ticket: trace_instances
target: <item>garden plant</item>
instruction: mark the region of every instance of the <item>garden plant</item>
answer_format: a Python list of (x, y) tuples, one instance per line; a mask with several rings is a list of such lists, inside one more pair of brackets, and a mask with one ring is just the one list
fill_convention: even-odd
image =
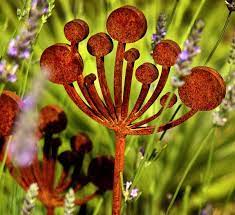
[(0, 185), (2, 204), (0, 211), (5, 214), (128, 214), (233, 214), (235, 178), (233, 169), (234, 157), (234, 86), (235, 42), (233, 13), (235, 9), (235, 0), (220, 1), (202, 0), (193, 1), (179, 0), (158, 1), (152, 0), (67, 0), (22, 0), (18, 2), (1, 0), (0, 5), (0, 41), (2, 49), (0, 55)]

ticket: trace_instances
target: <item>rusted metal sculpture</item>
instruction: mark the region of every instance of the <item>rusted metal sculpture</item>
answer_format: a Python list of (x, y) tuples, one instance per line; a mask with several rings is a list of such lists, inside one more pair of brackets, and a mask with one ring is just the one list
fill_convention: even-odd
[[(75, 192), (81, 189), (90, 182), (97, 186), (97, 190), (81, 199), (75, 199), (75, 205), (81, 205), (86, 203), (98, 195), (107, 190), (111, 190), (113, 185), (113, 180), (114, 163), (112, 157), (101, 156), (93, 159), (88, 168), (88, 174), (84, 175), (81, 171), (85, 154), (90, 152), (92, 149), (92, 143), (86, 134), (81, 133), (71, 138), (71, 150), (64, 151), (58, 155), (58, 150), (61, 144), (61, 140), (57, 137), (52, 136), (62, 131), (66, 128), (67, 122), (66, 116), (63, 110), (54, 105), (50, 105), (43, 108), (40, 113), (38, 130), (37, 135), (40, 138), (44, 138), (43, 153), (42, 161), (38, 158), (38, 154), (36, 153), (31, 164), (26, 166), (20, 167), (15, 165), (9, 152), (6, 162), (6, 165), (10, 173), (21, 187), (26, 191), (32, 183), (37, 183), (39, 187), (39, 193), (38, 198), (43, 204), (46, 207), (48, 215), (53, 215), (56, 207), (60, 207), (64, 205), (64, 200), (65, 194), (71, 186)], [(20, 110), (20, 98), (11, 92), (4, 91), (0, 98), (0, 119), (2, 119), (0, 131), (1, 149), (1, 160), (5, 152), (6, 142), (11, 133), (14, 121), (17, 114)], [(58, 182), (56, 179), (56, 164), (59, 162), (62, 166), (62, 171)]]
[[(170, 94), (163, 95), (160, 101), (162, 108), (154, 115), (138, 122), (136, 122), (150, 107), (159, 97), (167, 81), (171, 67), (175, 64), (178, 57), (181, 51), (180, 47), (173, 40), (164, 40), (156, 45), (153, 52), (153, 56), (155, 63), (162, 66), (162, 71), (156, 87), (149, 99), (144, 103), (149, 92), (150, 86), (154, 81), (158, 79), (159, 72), (156, 66), (150, 63), (145, 63), (138, 67), (135, 72), (136, 78), (142, 85), (141, 91), (133, 108), (129, 112), (129, 106), (132, 78), (134, 71), (135, 62), (140, 56), (139, 50), (133, 48), (126, 50), (125, 48), (127, 43), (133, 43), (139, 40), (145, 35), (147, 28), (147, 24), (146, 19), (143, 13), (134, 7), (130, 6), (124, 6), (113, 11), (109, 16), (106, 25), (109, 35), (103, 32), (94, 35), (90, 37), (87, 44), (87, 48), (90, 54), (96, 58), (96, 62), (98, 79), (102, 94), (102, 99), (96, 89), (95, 82), (97, 78), (95, 74), (82, 75), (84, 66), (82, 58), (78, 51), (79, 43), (87, 37), (89, 32), (88, 26), (83, 20), (77, 19), (69, 22), (65, 25), (64, 32), (66, 37), (71, 44), (55, 44), (45, 50), (42, 55), (40, 61), (42, 70), (49, 73), (49, 80), (57, 84), (63, 85), (67, 93), (76, 105), (87, 115), (99, 123), (114, 131), (116, 138), (115, 142), (116, 146), (114, 179), (113, 196), (113, 215), (120, 215), (121, 197), (120, 174), (124, 169), (124, 161), (125, 139), (127, 135), (149, 135), (155, 132), (161, 132), (179, 125), (190, 118), (199, 111), (208, 111), (218, 106), (221, 102), (225, 95), (225, 83), (219, 74), (211, 68), (205, 67), (195, 67), (190, 75), (185, 78), (185, 85), (179, 89), (179, 96), (181, 100), (190, 110), (178, 119), (171, 121), (156, 128), (155, 126), (149, 126), (146, 124), (159, 117), (167, 103), (169, 108), (173, 107), (177, 100), (177, 96), (174, 94), (169, 103), (167, 102)], [(118, 41), (116, 55), (114, 73), (114, 102), (113, 100), (108, 85), (105, 72), (104, 57), (112, 51), (113, 47), (113, 43), (111, 37)], [(75, 89), (74, 82), (76, 81), (86, 102), (84, 102)], [(124, 84), (123, 88), (123, 64), (125, 60), (127, 63)]]

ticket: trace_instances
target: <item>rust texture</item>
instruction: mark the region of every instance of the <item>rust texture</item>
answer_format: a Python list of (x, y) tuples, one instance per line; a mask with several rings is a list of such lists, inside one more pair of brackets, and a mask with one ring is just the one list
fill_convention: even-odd
[[(86, 203), (107, 190), (112, 189), (113, 183), (114, 160), (112, 157), (104, 156), (94, 158), (90, 163), (88, 167), (88, 172), (86, 175), (82, 170), (84, 156), (92, 150), (92, 142), (86, 133), (79, 133), (71, 138), (70, 143), (71, 149), (60, 153), (58, 153), (60, 147), (62, 143), (60, 138), (55, 135), (60, 132), (61, 132), (66, 128), (67, 122), (67, 117), (62, 109), (55, 105), (49, 105), (41, 109), (39, 116), (38, 129), (41, 135), (36, 135), (44, 140), (43, 147), (43, 157), (41, 161), (36, 153), (31, 164), (23, 167), (16, 166), (12, 160), (10, 154), (7, 156), (6, 165), (10, 173), (21, 187), (26, 191), (32, 183), (37, 183), (39, 187), (39, 192), (38, 199), (40, 200), (47, 210), (47, 215), (53, 215), (56, 207), (60, 207), (64, 205), (64, 197), (69, 188), (73, 188), (75, 192), (79, 191), (89, 183), (93, 183), (97, 187), (95, 191), (80, 199), (78, 197), (75, 201), (75, 205), (82, 205)], [(13, 120), (20, 109), (20, 98), (11, 92), (4, 91), (0, 99), (1, 109), (0, 118), (3, 119), (1, 125), (9, 130), (1, 130), (0, 147), (1, 151), (0, 158), (3, 158), (5, 152), (7, 141), (11, 133), (14, 122)], [(62, 165), (62, 170), (59, 179), (56, 179), (56, 165)]]
[[(108, 34), (101, 32), (90, 37), (87, 44), (87, 48), (90, 54), (95, 57), (97, 72), (97, 78), (95, 74), (83, 75), (83, 61), (78, 51), (79, 44), (83, 39), (87, 37), (89, 31), (88, 26), (83, 20), (74, 20), (65, 24), (65, 36), (71, 43), (70, 45), (60, 44), (56, 44), (48, 48), (43, 52), (40, 63), (43, 71), (49, 73), (49, 80), (55, 83), (63, 85), (68, 95), (77, 106), (87, 115), (100, 124), (114, 131), (116, 136), (116, 148), (113, 195), (113, 215), (120, 215), (121, 199), (120, 182), (119, 178), (120, 174), (124, 169), (124, 161), (125, 139), (126, 135), (149, 135), (155, 132), (161, 132), (179, 125), (190, 118), (199, 111), (208, 111), (218, 106), (221, 102), (225, 95), (225, 84), (219, 73), (208, 67), (199, 67), (193, 68), (192, 73), (185, 78), (185, 85), (179, 89), (180, 100), (190, 109), (187, 113), (177, 119), (161, 125), (157, 128), (148, 124), (160, 116), (166, 104), (169, 93), (161, 96), (160, 103), (162, 108), (153, 115), (146, 119), (137, 121), (157, 100), (161, 94), (166, 84), (171, 68), (176, 62), (181, 50), (178, 44), (171, 40), (164, 40), (157, 44), (153, 52), (153, 60), (163, 68), (160, 74), (156, 66), (150, 63), (144, 63), (135, 70), (135, 62), (139, 59), (140, 55), (139, 51), (133, 47), (126, 51), (126, 44), (135, 42), (139, 40), (145, 35), (147, 28), (147, 23), (144, 14), (136, 8), (131, 6), (124, 6), (113, 11), (108, 17), (106, 24)], [(114, 71), (113, 75), (114, 79), (113, 83), (114, 95), (111, 95), (109, 87), (107, 82), (104, 63), (105, 57), (113, 50), (113, 44), (112, 39), (118, 41), (117, 45)], [(141, 89), (135, 103), (134, 108), (129, 106), (132, 81), (134, 73), (141, 85)], [(177, 101), (177, 96), (174, 94), (167, 108), (172, 108)], [(85, 101), (80, 97), (74, 86), (75, 81), (77, 82), (81, 92)], [(149, 91), (151, 84), (157, 80), (157, 84), (153, 92)], [(96, 86), (99, 82), (102, 96), (97, 91)], [(127, 62), (124, 76), (124, 62)], [(147, 100), (147, 94), (151, 94), (149, 98)]]
[[(191, 75), (184, 78), (185, 83), (179, 90), (179, 94), (180, 98), (184, 104), (190, 108), (201, 111), (208, 111), (213, 109), (217, 107), (222, 101), (225, 95), (226, 91), (224, 82), (222, 78), (212, 69), (208, 67), (196, 67), (192, 69), (192, 71)], [(196, 85), (195, 82), (199, 82)]]
[(3, 113), (1, 114), (0, 115), (0, 137), (2, 137), (9, 136), (12, 130), (13, 124), (16, 118), (16, 117), (20, 110), (19, 106), (20, 102), (20, 100), (18, 96), (14, 93), (9, 91), (3, 91), (3, 92), (0, 97), (0, 113)]

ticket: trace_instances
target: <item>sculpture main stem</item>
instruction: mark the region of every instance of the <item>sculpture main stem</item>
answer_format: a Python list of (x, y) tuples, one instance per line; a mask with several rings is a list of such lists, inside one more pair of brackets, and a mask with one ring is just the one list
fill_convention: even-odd
[(47, 215), (54, 215), (54, 207), (47, 207)]
[(124, 168), (125, 141), (126, 136), (119, 133), (116, 133), (115, 138), (116, 151), (115, 154), (114, 174), (113, 189), (113, 200), (112, 215), (120, 215), (121, 209), (121, 205), (122, 197), (121, 188), (120, 173), (123, 172)]

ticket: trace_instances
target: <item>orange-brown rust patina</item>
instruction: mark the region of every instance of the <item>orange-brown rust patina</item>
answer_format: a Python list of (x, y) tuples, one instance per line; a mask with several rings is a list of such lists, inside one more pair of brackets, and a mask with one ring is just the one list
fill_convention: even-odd
[[(144, 14), (136, 8), (131, 6), (124, 6), (113, 11), (109, 16), (106, 25), (109, 35), (102, 32), (91, 36), (88, 41), (87, 48), (90, 54), (96, 57), (96, 61), (98, 81), (101, 89), (102, 97), (98, 94), (95, 84), (97, 78), (95, 74), (89, 74), (84, 77), (83, 72), (83, 62), (79, 53), (78, 54), (79, 43), (88, 36), (89, 30), (87, 24), (81, 20), (74, 20), (66, 24), (64, 30), (66, 38), (71, 42), (71, 45), (60, 44), (56, 44), (46, 49), (43, 53), (41, 59), (41, 68), (49, 74), (49, 80), (55, 83), (63, 85), (66, 91), (75, 104), (86, 114), (97, 122), (107, 127), (115, 132), (116, 138), (116, 149), (114, 179), (113, 196), (113, 215), (120, 215), (121, 201), (120, 172), (123, 172), (124, 166), (124, 161), (125, 139), (127, 135), (149, 135), (155, 132), (161, 132), (179, 125), (194, 115), (197, 111), (208, 111), (218, 106), (224, 97), (225, 93), (225, 83), (219, 74), (211, 68), (203, 67), (199, 67), (193, 68), (192, 73), (185, 78), (185, 85), (179, 89), (180, 100), (191, 109), (178, 119), (169, 122), (158, 127), (146, 125), (160, 116), (170, 94), (163, 95), (159, 103), (163, 106), (157, 113), (150, 117), (141, 121), (136, 122), (150, 107), (159, 97), (164, 88), (168, 78), (171, 67), (175, 64), (181, 50), (177, 43), (171, 40), (164, 40), (157, 44), (153, 52), (153, 56), (155, 63), (161, 65), (162, 69), (158, 83), (153, 92), (149, 92), (150, 87), (153, 82), (158, 79), (159, 73), (155, 65), (149, 63), (145, 63), (138, 67), (135, 72), (136, 78), (142, 86), (139, 95), (133, 108), (129, 111), (129, 102), (131, 90), (131, 86), (134, 70), (134, 66), (140, 55), (139, 51), (134, 48), (126, 50), (126, 44), (135, 42), (139, 40), (145, 35), (147, 28), (147, 23)], [(113, 45), (112, 38), (118, 42), (117, 46), (114, 73), (114, 101), (112, 98), (108, 85), (105, 72), (104, 59), (113, 49)], [(82, 94), (86, 101), (83, 100), (76, 91), (73, 82), (77, 82)], [(177, 101), (177, 96), (174, 94), (167, 108), (172, 108)], [(124, 83), (123, 87), (123, 64), (125, 60), (127, 63)], [(151, 93), (149, 99), (145, 98)]]
[[(10, 173), (21, 187), (26, 191), (32, 183), (37, 183), (39, 188), (38, 198), (46, 208), (48, 215), (53, 215), (56, 207), (60, 207), (64, 205), (64, 197), (69, 188), (73, 188), (76, 193), (79, 189), (80, 190), (90, 182), (97, 186), (97, 189), (91, 194), (86, 196), (81, 199), (75, 198), (75, 205), (82, 205), (93, 199), (93, 198), (107, 190), (111, 190), (113, 185), (114, 161), (112, 157), (103, 156), (92, 159), (88, 168), (88, 173), (86, 176), (82, 171), (82, 167), (85, 154), (90, 152), (92, 149), (92, 142), (86, 134), (80, 133), (71, 138), (71, 149), (58, 154), (59, 147), (62, 145), (60, 138), (53, 136), (56, 134), (61, 132), (66, 128), (67, 122), (67, 118), (64, 111), (59, 107), (55, 105), (49, 105), (41, 109), (39, 116), (38, 129), (36, 133), (38, 138), (44, 138), (43, 151), (43, 157), (41, 161), (38, 157), (38, 154), (36, 153), (31, 163), (25, 166), (18, 166), (14, 163), (14, 159), (9, 152), (7, 155), (6, 166)], [(0, 117), (1, 121), (0, 140), (0, 160), (2, 160), (7, 148), (6, 145), (12, 143), (8, 141), (9, 137), (12, 133), (12, 129), (16, 118), (20, 111), (21, 104), (20, 99), (17, 95), (9, 91), (3, 91), (3, 92), (0, 98)], [(62, 166), (62, 169), (59, 180), (56, 179), (56, 166), (59, 162)]]

